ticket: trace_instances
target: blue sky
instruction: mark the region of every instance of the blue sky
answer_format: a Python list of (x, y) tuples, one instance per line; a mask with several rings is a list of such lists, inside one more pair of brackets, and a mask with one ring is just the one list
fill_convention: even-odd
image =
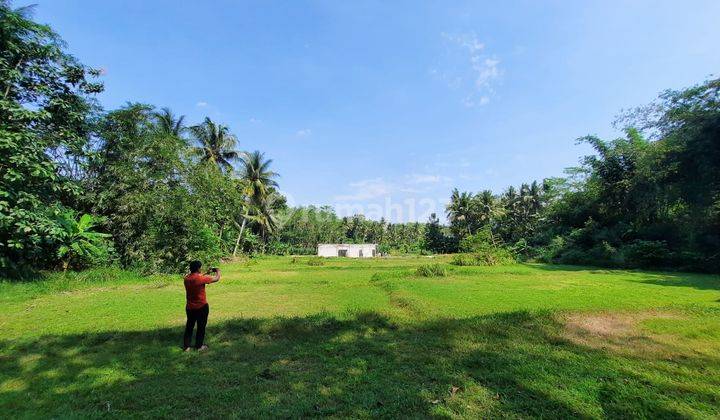
[(589, 151), (573, 141), (582, 135), (618, 136), (611, 123), (620, 110), (650, 102), (663, 89), (680, 88), (702, 81), (720, 69), (719, 1), (509, 1), (505, 2), (327, 1), (39, 1), (35, 18), (54, 27), (68, 43), (70, 51), (86, 64), (105, 69), (106, 90), (99, 99), (108, 110), (132, 100), (170, 108), (195, 123), (206, 115), (229, 126), (239, 139), (241, 149), (265, 151), (280, 174), (281, 188), (293, 204), (335, 205), (340, 213), (360, 212), (397, 221), (425, 219), (429, 211), (440, 211), (452, 188), (501, 191), (509, 185), (560, 174)]

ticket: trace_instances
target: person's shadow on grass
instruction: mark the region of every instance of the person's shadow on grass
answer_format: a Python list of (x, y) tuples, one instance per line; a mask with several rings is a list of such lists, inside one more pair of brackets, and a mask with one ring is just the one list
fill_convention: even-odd
[[(619, 362), (603, 352), (574, 344), (559, 336), (559, 325), (547, 314), (511, 313), (465, 319), (446, 319), (395, 324), (380, 313), (367, 312), (345, 320), (322, 314), (298, 318), (242, 319), (229, 321), (210, 327), (212, 347), (208, 353), (183, 353), (175, 344), (180, 327), (145, 331), (46, 336), (32, 339), (0, 341), (0, 406), (6, 416), (96, 416), (108, 413), (124, 416), (172, 417), (181, 416), (289, 417), (330, 416), (344, 417), (405, 416), (416, 417), (457, 415), (472, 417), (590, 417), (625, 413), (650, 417), (678, 416), (669, 400), (654, 397), (658, 386), (678, 399), (691, 398), (706, 405), (718, 400), (717, 394), (689, 394), (682, 384), (668, 385), (651, 366), (642, 374), (624, 370)], [(718, 360), (705, 361), (709, 374), (719, 374)]]

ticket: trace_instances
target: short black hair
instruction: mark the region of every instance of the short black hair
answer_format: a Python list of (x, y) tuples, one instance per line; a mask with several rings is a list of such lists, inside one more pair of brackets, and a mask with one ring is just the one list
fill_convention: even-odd
[(194, 260), (196, 261), (191, 261), (189, 264), (190, 273), (199, 272), (202, 266), (202, 264), (200, 261)]

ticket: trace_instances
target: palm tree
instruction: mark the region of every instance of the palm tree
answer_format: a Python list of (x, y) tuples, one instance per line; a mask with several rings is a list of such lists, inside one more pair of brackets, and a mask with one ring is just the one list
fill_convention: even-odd
[(496, 219), (500, 216), (501, 212), (498, 205), (498, 201), (490, 190), (484, 190), (475, 196), (475, 203), (476, 218), (480, 228), (487, 226), (491, 241), (494, 246), (496, 243), (495, 238), (493, 233), (494, 223)]
[(250, 153), (243, 153), (241, 161), (241, 167), (239, 173), (239, 187), (243, 189), (248, 198), (242, 212), (239, 233), (232, 256), (236, 256), (244, 230), (248, 222), (256, 223), (263, 238), (275, 230), (276, 224), (275, 214), (281, 201), (280, 196), (274, 189), (278, 185), (275, 179), (279, 175), (270, 169), (271, 159), (265, 159), (263, 153), (257, 151)]
[(257, 227), (261, 236), (264, 240), (277, 229), (278, 224), (277, 213), (284, 205), (284, 201), (282, 196), (273, 189), (266, 194), (254, 198), (245, 204), (241, 217), (243, 222), (235, 225), (239, 227), (239, 234), (237, 238), (233, 252), (233, 257), (235, 257), (239, 248), (243, 234), (248, 222), (254, 223)]
[(465, 192), (460, 193), (456, 188), (452, 191), (450, 203), (446, 207), (448, 218), (455, 233), (459, 235), (472, 234), (471, 227), (471, 215), (474, 206), (473, 199), (473, 194)]
[(283, 201), (281, 196), (276, 191), (272, 190), (268, 194), (264, 194), (259, 200), (255, 202), (252, 208), (254, 218), (261, 236), (264, 240), (277, 229), (277, 212), (283, 207)]
[(194, 153), (200, 157), (201, 161), (216, 164), (222, 170), (232, 170), (232, 162), (238, 159), (239, 155), (235, 149), (237, 146), (237, 140), (235, 136), (230, 133), (227, 126), (217, 124), (210, 119), (206, 117), (202, 124), (192, 126), (188, 129), (198, 146), (194, 148)]
[(257, 198), (263, 195), (268, 195), (270, 188), (279, 186), (275, 180), (279, 175), (269, 169), (273, 159), (265, 159), (264, 154), (258, 151), (249, 153), (243, 153), (241, 160), (241, 167), (239, 173), (240, 179), (244, 181), (248, 188), (247, 194), (252, 198)]
[(475, 196), (477, 217), (480, 225), (483, 225), (491, 223), (497, 215), (497, 200), (490, 190), (483, 190), (481, 193)]
[(156, 120), (158, 131), (163, 134), (179, 137), (185, 129), (184, 122), (185, 116), (183, 115), (177, 118), (175, 116), (169, 108), (165, 107), (159, 112), (154, 112), (153, 114)]
[(257, 220), (250, 210), (250, 203), (249, 203), (243, 207), (242, 216), (241, 214), (242, 222), (238, 225), (237, 221), (235, 223), (239, 228), (239, 234), (236, 241), (233, 252), (233, 257), (235, 257), (239, 248), (240, 242), (248, 221), (248, 220), (253, 221), (257, 221)]

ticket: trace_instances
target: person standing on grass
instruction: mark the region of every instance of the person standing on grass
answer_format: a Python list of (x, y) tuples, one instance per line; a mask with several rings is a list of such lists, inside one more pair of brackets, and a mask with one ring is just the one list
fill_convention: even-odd
[(186, 291), (186, 311), (187, 319), (184, 336), (183, 349), (185, 352), (192, 350), (190, 345), (195, 325), (197, 323), (196, 343), (195, 348), (200, 351), (209, 349), (204, 343), (205, 330), (209, 313), (209, 306), (207, 302), (205, 288), (206, 284), (214, 283), (220, 281), (220, 270), (216, 268), (210, 269), (214, 276), (200, 274), (200, 270), (202, 266), (201, 261), (192, 261), (189, 265), (190, 273), (184, 277), (184, 284)]

